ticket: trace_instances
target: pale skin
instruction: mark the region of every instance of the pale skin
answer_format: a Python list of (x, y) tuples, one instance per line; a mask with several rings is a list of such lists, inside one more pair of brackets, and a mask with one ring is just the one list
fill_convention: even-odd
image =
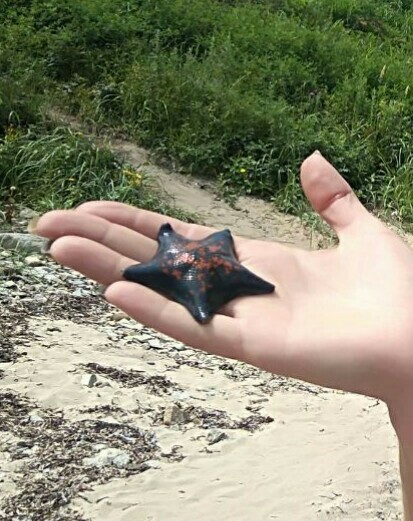
[(227, 357), (238, 359), (281, 375), (290, 376), (325, 386), (379, 398), (386, 403), (400, 443), (400, 459), (404, 501), (405, 521), (413, 520), (413, 251), (391, 231), (364, 208), (343, 178), (320, 154), (315, 153), (304, 161), (301, 170), (302, 187), (312, 206), (337, 234), (339, 246), (326, 250), (310, 252), (274, 243), (235, 238), (236, 249), (240, 262), (252, 271), (276, 285), (276, 294), (238, 299), (230, 303), (207, 325), (199, 325), (183, 307), (139, 285), (122, 280), (122, 270), (129, 265), (150, 260), (156, 251), (156, 234), (163, 223), (170, 222), (176, 231), (192, 239), (200, 239), (211, 233), (212, 229), (182, 222), (115, 202), (91, 202), (69, 211), (56, 211), (45, 214), (37, 223), (35, 233), (55, 240), (50, 252), (55, 260), (76, 270), (106, 286), (105, 299), (139, 321), (196, 348)]

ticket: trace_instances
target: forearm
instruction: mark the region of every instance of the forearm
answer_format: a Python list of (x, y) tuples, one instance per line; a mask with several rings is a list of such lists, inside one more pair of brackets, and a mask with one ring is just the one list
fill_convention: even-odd
[(403, 495), (404, 515), (404, 521), (413, 521), (413, 407), (410, 403), (410, 399), (405, 399), (402, 406), (393, 407), (389, 407), (390, 418), (399, 440), (400, 468)]
[(413, 446), (410, 441), (405, 442), (399, 438), (400, 446), (400, 471), (402, 483), (404, 511), (404, 521), (413, 521)]

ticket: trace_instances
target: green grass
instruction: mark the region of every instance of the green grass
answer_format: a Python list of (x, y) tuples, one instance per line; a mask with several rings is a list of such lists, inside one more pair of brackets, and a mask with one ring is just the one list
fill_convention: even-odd
[(118, 159), (108, 148), (97, 146), (80, 132), (75, 132), (65, 127), (57, 127), (47, 131), (45, 127), (31, 127), (28, 132), (13, 126), (8, 126), (0, 146), (0, 199), (7, 200), (12, 196), (16, 205), (26, 205), (41, 211), (59, 208), (72, 208), (85, 201), (105, 199), (128, 203), (147, 209), (173, 215), (186, 220), (194, 220), (192, 216), (169, 205), (158, 195), (147, 178), (140, 172), (127, 163)]
[[(0, 20), (3, 30), (0, 35), (0, 136), (11, 123), (25, 129), (42, 120), (43, 106), (57, 106), (99, 126), (121, 129), (141, 144), (175, 160), (189, 172), (217, 178), (221, 190), (231, 198), (243, 192), (274, 200), (283, 211), (300, 212), (305, 206), (298, 180), (299, 164), (316, 148), (335, 164), (369, 207), (387, 211), (408, 223), (413, 223), (411, 182), (413, 159), (413, 13), (411, 2), (399, 0), (258, 0), (254, 1), (184, 0), (137, 0), (129, 3), (122, 0), (40, 0), (22, 1), (0, 0)], [(85, 194), (97, 197), (127, 197), (122, 184), (111, 187), (103, 158), (102, 174), (99, 163), (91, 164), (92, 176), (84, 186)], [(62, 174), (48, 202), (70, 204), (80, 197)], [(59, 169), (56, 162), (48, 159), (49, 168)], [(50, 156), (40, 141), (39, 150)], [(84, 154), (83, 148), (75, 148), (75, 153)], [(46, 196), (36, 195), (43, 205)], [(43, 174), (50, 182), (51, 172)], [(64, 156), (55, 153), (55, 161)]]

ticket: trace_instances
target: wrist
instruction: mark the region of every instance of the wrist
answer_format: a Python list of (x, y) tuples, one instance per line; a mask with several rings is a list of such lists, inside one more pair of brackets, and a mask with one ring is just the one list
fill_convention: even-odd
[(401, 444), (409, 447), (413, 447), (413, 392), (408, 394), (410, 395), (397, 400), (393, 401), (387, 403), (390, 419), (394, 429)]

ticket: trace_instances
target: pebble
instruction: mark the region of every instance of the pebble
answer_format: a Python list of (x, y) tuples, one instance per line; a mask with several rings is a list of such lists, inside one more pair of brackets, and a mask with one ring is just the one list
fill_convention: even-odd
[(185, 391), (172, 391), (170, 395), (173, 400), (182, 401), (188, 400), (190, 397), (189, 393)]
[(36, 424), (43, 423), (44, 421), (44, 419), (36, 412), (31, 412), (29, 415), (29, 421), (32, 423)]
[(33, 267), (43, 266), (44, 264), (43, 260), (39, 257), (34, 255), (30, 256), (27, 256), (24, 260), (26, 265)]
[(117, 311), (108, 316), (109, 320), (117, 321), (121, 321), (124, 322), (128, 317), (128, 315), (122, 311)]
[(94, 456), (87, 458), (82, 459), (83, 465), (88, 466), (94, 466), (100, 468), (111, 465), (115, 466), (119, 468), (124, 468), (130, 463), (131, 459), (130, 455), (125, 451), (115, 448), (103, 448)]
[(83, 375), (81, 379), (81, 385), (84, 386), (91, 388), (95, 386), (97, 383), (98, 379), (96, 375), (94, 374), (85, 374), (87, 375)]
[(176, 351), (184, 351), (188, 349), (184, 344), (180, 343), (170, 342), (167, 346)]
[(90, 293), (84, 289), (83, 288), (79, 288), (72, 292), (72, 294), (73, 296), (78, 297), (85, 297), (90, 295)]
[(19, 214), (19, 218), (25, 220), (29, 220), (39, 216), (38, 212), (28, 207), (24, 207), (20, 210)]
[(163, 419), (163, 424), (168, 425), (180, 424), (185, 423), (186, 418), (184, 413), (178, 405), (174, 404), (175, 405), (167, 406), (164, 412)]
[(135, 336), (136, 340), (138, 340), (140, 342), (147, 342), (152, 339), (153, 339), (153, 336), (146, 334), (139, 334)]
[(208, 434), (206, 438), (207, 441), (209, 445), (212, 445), (217, 443), (226, 439), (228, 439), (228, 435), (225, 432), (216, 430), (211, 430)]
[(162, 348), (164, 345), (165, 344), (158, 339), (156, 338), (150, 338), (152, 339), (148, 340), (148, 343), (151, 348), (158, 349)]

